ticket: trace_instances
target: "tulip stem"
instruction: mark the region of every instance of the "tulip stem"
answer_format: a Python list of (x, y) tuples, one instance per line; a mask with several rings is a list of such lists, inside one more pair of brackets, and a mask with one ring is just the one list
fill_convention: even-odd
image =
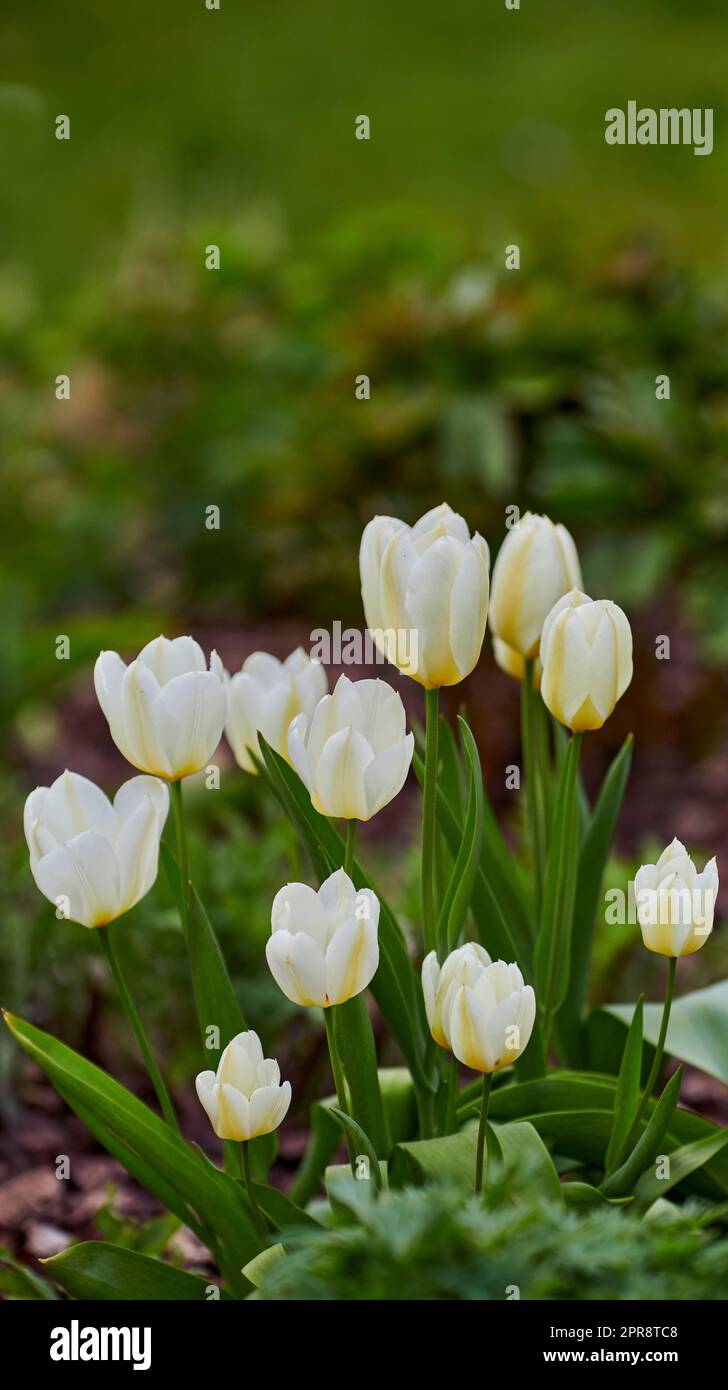
[(536, 700), (538, 696), (533, 687), (534, 659), (526, 659), (522, 687), (522, 740), (525, 769), (528, 824), (535, 879), (539, 904), (541, 899), (545, 874), (546, 852), (546, 824), (543, 777), (545, 770), (540, 764), (539, 753), (543, 751), (538, 745)]
[(640, 1122), (661, 1071), (674, 990), (677, 961), (677, 957), (670, 957), (668, 963), (668, 973), (661, 1024), (652, 1065), (630, 1132), (620, 1155), (619, 1163), (636, 1138)]
[(487, 1170), (487, 1159), (486, 1126), (492, 1082), (492, 1074), (487, 1073), (483, 1075), (481, 1106), (477, 1142), (474, 1192), (477, 1196), (482, 1191), (484, 1178)]
[(121, 1001), (156, 1094), (163, 1116), (173, 1130), (180, 1132), (174, 1108), (165, 1084), (154, 1058), (140, 1019), (122, 974), (108, 927), (99, 929), (100, 942), (120, 996)]
[(189, 914), (189, 893), (190, 883), (189, 864), (183, 811), (182, 788), (181, 779), (170, 783), (171, 801), (176, 837), (178, 866), (180, 878), (180, 900), (181, 922), (185, 938), (188, 938)]
[(435, 878), (436, 870), (436, 806), (438, 757), (439, 689), (425, 689), (426, 711), (426, 736), (422, 826), (422, 900), (424, 947), (426, 953), (437, 947), (436, 930), (437, 923)]
[[(328, 1006), (323, 1009), (325, 1027), (331, 1067), (339, 1109), (346, 1115), (350, 1112), (346, 1097), (344, 1074), (335, 1037), (335, 1029), (333, 1012), (334, 1006)], [(347, 1145), (352, 1172), (355, 1172), (356, 1153), (353, 1141), (347, 1132)]]
[(351, 819), (347, 821), (346, 828), (345, 847), (344, 870), (351, 880), (354, 865), (355, 849), (355, 843), (357, 823), (355, 819)]
[(249, 1141), (241, 1141), (240, 1148), (241, 1172), (249, 1203), (254, 1224), (258, 1233), (263, 1239), (267, 1238), (267, 1229), (256, 1198), (252, 1176), (249, 1152)]

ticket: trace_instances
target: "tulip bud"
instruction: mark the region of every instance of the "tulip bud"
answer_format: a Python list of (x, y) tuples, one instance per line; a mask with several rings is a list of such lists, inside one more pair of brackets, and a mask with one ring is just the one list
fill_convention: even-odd
[(258, 1035), (252, 1030), (237, 1034), (222, 1052), (216, 1073), (211, 1070), (204, 1071), (195, 1078), (197, 1095), (217, 1136), (224, 1140), (247, 1141), (275, 1130), (283, 1120), (290, 1106), (291, 1096), (291, 1082), (280, 1083), (280, 1065), (273, 1059), (265, 1059)]
[(255, 652), (246, 659), (240, 671), (230, 677), (225, 673), (227, 700), (226, 736), (239, 766), (247, 772), (257, 773), (251, 754), (260, 759), (259, 732), (269, 745), (284, 758), (288, 759), (287, 738), (289, 726), (296, 715), (303, 713), (310, 719), (318, 702), (328, 691), (326, 672), (322, 664), (309, 658), (300, 646), (282, 662), (265, 652)]
[(432, 950), (425, 958), (422, 965), (422, 984), (427, 1021), (433, 1038), (439, 1046), (452, 1050), (449, 1029), (450, 1010), (455, 996), (462, 985), (472, 986), (485, 968), (491, 965), (491, 957), (483, 947), (473, 942), (468, 942), (448, 955), (441, 967), (439, 963), (436, 951)]
[(37, 787), (25, 802), (24, 826), (33, 877), (39, 890), (71, 920), (89, 928), (105, 926), (129, 910), (149, 891), (156, 879), (160, 838), (169, 807), (169, 794), (165, 785), (154, 777), (136, 776), (120, 786), (112, 805), (104, 793), (87, 778), (66, 770), (50, 787)]
[(471, 537), (465, 520), (444, 503), (422, 516), (412, 528), (396, 518), (378, 515), (365, 527), (360, 548), (361, 590), (367, 625), (376, 646), (396, 666), (428, 689), (457, 684), (474, 669), (480, 654), (487, 620), (489, 588), (489, 549), (479, 533)]
[(149, 643), (128, 667), (116, 652), (102, 652), (95, 665), (94, 678), (97, 697), (108, 722), (112, 739), (129, 762), (143, 771), (173, 782), (190, 775), (206, 766), (216, 749), (222, 733), (226, 710), (222, 664), (216, 654), (212, 654), (208, 672), (203, 651), (191, 637), (180, 637), (173, 640), (160, 636)]
[(308, 789), (315, 809), (327, 816), (368, 820), (397, 795), (405, 781), (413, 755), (414, 735), (405, 733), (405, 711), (400, 696), (384, 681), (367, 679), (353, 682), (342, 674), (333, 693), (320, 700), (310, 721), (305, 714), (298, 715), (291, 724), (288, 736), (288, 749), (290, 761)]
[(453, 1054), (464, 1064), (474, 1070), (489, 1074), (499, 1071), (516, 1061), (525, 1049), (532, 1033), (536, 1011), (535, 995), (532, 986), (525, 986), (518, 965), (497, 961), (481, 970), (472, 986), (467, 984), (459, 986), (450, 1007), (448, 1024)]
[(563, 525), (553, 523), (548, 517), (526, 513), (515, 527), (509, 530), (499, 552), (493, 568), (490, 614), (492, 636), (511, 651), (495, 656), (501, 668), (519, 679), (523, 678), (524, 660), (537, 656), (544, 621), (556, 602), (564, 595), (582, 584), (578, 555), (572, 537)]
[(351, 880), (342, 868), (328, 877), (317, 892), (303, 883), (289, 883), (278, 892), (272, 905), (272, 933), (266, 945), (266, 955), (271, 972), (282, 991), (293, 1002), (300, 1005), (327, 1007), (345, 1002), (365, 989), (376, 972), (379, 957), (377, 933), (379, 914), (379, 901), (371, 890), (356, 891)]
[(545, 620), (541, 641), (540, 656), (542, 667), (541, 692), (545, 705), (559, 721), (575, 732), (600, 729), (631, 682), (633, 672), (631, 628), (625, 614), (617, 605), (607, 600), (594, 601), (574, 589), (556, 603)]
[(634, 881), (635, 901), (644, 944), (649, 950), (668, 957), (680, 957), (694, 953), (704, 945), (712, 931), (719, 881), (715, 856), (707, 863), (702, 873), (698, 873), (683, 844), (675, 838), (663, 852), (655, 865), (644, 865), (638, 870)]

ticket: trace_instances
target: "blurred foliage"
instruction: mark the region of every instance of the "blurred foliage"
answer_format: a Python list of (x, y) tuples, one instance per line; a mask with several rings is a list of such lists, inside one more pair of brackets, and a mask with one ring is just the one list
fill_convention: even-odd
[(358, 1203), (357, 1218), (320, 1231), (305, 1226), (286, 1232), (286, 1256), (270, 1262), (261, 1273), (262, 1297), (273, 1300), (505, 1300), (515, 1285), (521, 1299), (603, 1300), (719, 1299), (728, 1268), (728, 1237), (715, 1235), (705, 1224), (710, 1215), (696, 1206), (680, 1208), (664, 1202), (654, 1216), (641, 1222), (610, 1204), (570, 1210), (543, 1200), (530, 1173), (509, 1173), (490, 1183), (483, 1203), (443, 1184), (384, 1193), (379, 1199)]

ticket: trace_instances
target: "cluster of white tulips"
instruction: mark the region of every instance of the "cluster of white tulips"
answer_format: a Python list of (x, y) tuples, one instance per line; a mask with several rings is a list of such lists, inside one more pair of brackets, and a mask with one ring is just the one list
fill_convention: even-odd
[[(176, 831), (182, 925), (187, 935), (193, 902), (182, 815), (181, 781), (207, 767), (224, 733), (241, 770), (266, 777), (266, 754), (283, 759), (298, 775), (318, 816), (347, 822), (340, 862), (316, 889), (303, 882), (286, 883), (274, 896), (266, 958), (276, 984), (295, 1005), (323, 1010), (339, 1113), (351, 1116), (352, 1090), (346, 1069), (347, 1028), (368, 1025), (350, 1006), (375, 980), (380, 964), (380, 901), (362, 881), (354, 855), (354, 825), (369, 821), (402, 790), (416, 751), (400, 695), (384, 680), (340, 678), (330, 694), (324, 668), (299, 649), (283, 661), (257, 651), (231, 676), (213, 651), (209, 661), (192, 637), (158, 637), (127, 666), (116, 652), (102, 652), (95, 667), (95, 688), (114, 743), (139, 774), (119, 788), (113, 803), (88, 779), (67, 770), (48, 788), (36, 788), (25, 803), (25, 827), (34, 882), (61, 915), (87, 927), (104, 928), (135, 905), (154, 884), (171, 794)], [(413, 635), (400, 671), (425, 688), (427, 714), (423, 758), (421, 1002), (435, 1048), (430, 1051), (432, 1090), (457, 1088), (458, 1063), (483, 1075), (475, 1185), (482, 1183), (489, 1090), (492, 1076), (519, 1061), (537, 1021), (537, 996), (516, 962), (492, 960), (485, 942), (468, 940), (468, 902), (458, 898), (461, 881), (458, 859), (446, 903), (436, 876), (438, 785), (438, 690), (464, 680), (479, 661), (489, 610), (489, 551), (484, 540), (444, 503), (410, 526), (393, 517), (376, 517), (365, 527), (360, 550), (361, 591), (367, 626), (382, 654), (397, 664), (402, 630)], [(577, 548), (565, 527), (528, 513), (508, 533), (494, 566), (489, 611), (497, 665), (522, 682), (529, 823), (537, 890), (551, 906), (551, 934), (534, 959), (544, 981), (542, 1045), (547, 1045), (559, 998), (555, 981), (561, 914), (568, 909), (568, 885), (545, 862), (549, 830), (545, 792), (534, 750), (536, 701), (572, 733), (560, 797), (561, 831), (567, 845), (581, 734), (602, 728), (632, 679), (632, 636), (626, 616), (615, 603), (583, 594)], [(292, 1090), (250, 1029), (228, 1039), (215, 1070), (205, 1070), (197, 1077), (197, 1093), (217, 1136), (244, 1144), (276, 1129), (288, 1111)], [(711, 932), (718, 881), (715, 859), (699, 875), (684, 847), (675, 840), (656, 863), (638, 871), (640, 925), (646, 947), (674, 959), (700, 948)], [(423, 1133), (437, 1131), (435, 1108), (422, 1104)], [(156, 1067), (151, 1074), (166, 1114), (171, 1104)], [(112, 969), (119, 965), (107, 941)]]

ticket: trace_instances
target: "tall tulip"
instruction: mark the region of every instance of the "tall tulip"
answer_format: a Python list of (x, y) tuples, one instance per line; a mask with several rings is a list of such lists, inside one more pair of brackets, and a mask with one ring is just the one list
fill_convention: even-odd
[(425, 514), (411, 527), (393, 517), (377, 516), (365, 527), (360, 548), (361, 590), (367, 626), (380, 651), (402, 671), (429, 689), (458, 684), (472, 671), (478, 661), (484, 637), (488, 608), (489, 586), (489, 548), (478, 532), (471, 537), (466, 521), (444, 503)]
[(712, 931), (719, 881), (715, 856), (699, 874), (684, 845), (676, 837), (653, 865), (644, 865), (636, 872), (634, 884), (637, 913), (644, 944), (649, 950), (665, 956), (677, 958), (691, 954), (702, 948)]
[(273, 1059), (265, 1059), (258, 1034), (251, 1030), (237, 1034), (222, 1051), (216, 1072), (207, 1069), (196, 1077), (196, 1092), (216, 1134), (222, 1139), (244, 1142), (274, 1131), (285, 1117), (291, 1102), (291, 1084), (287, 1081), (281, 1084), (279, 1064)]
[(498, 664), (511, 674), (523, 679), (525, 662), (537, 657), (544, 621), (556, 602), (573, 588), (580, 588), (582, 580), (576, 547), (568, 530), (562, 524), (554, 524), (548, 517), (528, 512), (507, 533), (493, 567), (490, 607), (490, 623)]
[(340, 868), (328, 877), (317, 892), (303, 883), (288, 883), (278, 892), (272, 905), (272, 933), (266, 945), (266, 955), (271, 972), (284, 994), (295, 1004), (327, 1008), (345, 1002), (364, 991), (376, 972), (379, 956), (377, 936), (380, 903), (374, 893), (366, 888), (357, 892), (347, 873)]
[(88, 928), (103, 927), (130, 910), (150, 889), (156, 880), (160, 839), (170, 802), (166, 786), (155, 777), (135, 776), (120, 787), (112, 804), (98, 786), (83, 776), (66, 770), (50, 787), (37, 787), (25, 800), (24, 827), (30, 855), (30, 868), (37, 886), (46, 898), (63, 907), (64, 915)]
[(412, 733), (406, 734), (405, 709), (399, 696), (385, 681), (368, 679), (352, 682), (342, 674), (333, 693), (320, 699), (310, 719), (302, 712), (292, 721), (288, 735), (288, 751), (291, 762), (308, 789), (315, 809), (327, 816), (367, 821), (397, 795), (404, 783), (413, 756), (414, 740)]
[(289, 726), (296, 715), (303, 714), (310, 719), (318, 702), (328, 692), (326, 670), (320, 662), (312, 661), (300, 646), (283, 661), (264, 652), (255, 652), (246, 659), (240, 671), (226, 678), (227, 706), (225, 733), (238, 765), (247, 772), (256, 773), (257, 769), (250, 753), (260, 758), (259, 732), (284, 759), (288, 757), (287, 738)]
[(200, 770), (208, 763), (220, 740), (226, 715), (226, 703), (222, 664), (214, 652), (211, 657), (209, 671), (201, 647), (189, 636), (168, 639), (162, 635), (146, 645), (128, 667), (115, 651), (102, 652), (95, 665), (94, 678), (97, 697), (108, 722), (112, 739), (130, 763), (144, 772), (175, 782)]
[(575, 732), (600, 729), (631, 682), (633, 672), (631, 628), (625, 614), (616, 604), (607, 600), (594, 601), (576, 589), (560, 598), (544, 621), (540, 650), (542, 668), (541, 693), (546, 706), (559, 721)]

